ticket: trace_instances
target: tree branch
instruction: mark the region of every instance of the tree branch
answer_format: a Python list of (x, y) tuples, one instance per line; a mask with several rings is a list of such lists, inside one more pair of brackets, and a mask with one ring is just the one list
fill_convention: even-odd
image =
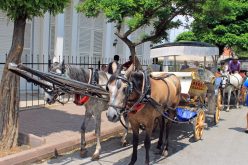
[(162, 20), (161, 21), (157, 27), (158, 27), (155, 32), (154, 35), (151, 35), (145, 38), (144, 38), (138, 42), (134, 44), (136, 45), (134, 46), (137, 46), (145, 42), (154, 40), (163, 33), (164, 33), (164, 28), (165, 24), (169, 22), (186, 9), (187, 4), (186, 4), (172, 14), (169, 18)]
[[(155, 12), (161, 8), (166, 6), (166, 3), (162, 3), (162, 4), (158, 6), (158, 7), (153, 10), (148, 10), (144, 11), (144, 18), (151, 18), (155, 13)], [(128, 36), (139, 28), (146, 24), (146, 21), (143, 21), (141, 24), (133, 29), (130, 29), (128, 30), (124, 33), (124, 37), (128, 37)]]
[(128, 47), (133, 46), (134, 46), (134, 43), (131, 41), (126, 37), (125, 37), (119, 33), (117, 32), (114, 34), (124, 42), (126, 43)]

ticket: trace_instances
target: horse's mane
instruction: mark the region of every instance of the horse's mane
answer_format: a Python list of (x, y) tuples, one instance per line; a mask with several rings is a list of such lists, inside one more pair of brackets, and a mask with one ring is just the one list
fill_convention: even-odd
[(133, 73), (132, 71), (129, 79), (131, 83), (132, 82), (134, 86), (134, 88), (135, 88), (141, 91), (142, 89), (143, 82), (144, 76), (145, 75), (141, 72), (134, 71)]
[(87, 74), (87, 72), (88, 68), (87, 70), (83, 68), (79, 68), (74, 66), (66, 65), (68, 66), (67, 69), (68, 70), (67, 75), (72, 79), (82, 82), (88, 82), (89, 78), (89, 74)]
[[(131, 73), (128, 79), (128, 80), (133, 83), (134, 87), (139, 90), (142, 90), (143, 78), (143, 73), (141, 72), (134, 71), (132, 72)], [(116, 77), (120, 76), (120, 73), (116, 72), (117, 73), (112, 74), (108, 82), (110, 83), (119, 78)]]

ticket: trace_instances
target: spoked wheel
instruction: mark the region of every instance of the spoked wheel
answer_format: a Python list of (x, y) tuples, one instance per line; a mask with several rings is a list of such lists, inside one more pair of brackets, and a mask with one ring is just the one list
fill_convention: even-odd
[(221, 107), (221, 103), (222, 99), (221, 92), (219, 89), (218, 92), (216, 103), (216, 107), (214, 116), (214, 120), (215, 124), (218, 124), (219, 123), (220, 115)]
[(219, 110), (221, 111), (222, 109), (222, 96), (220, 88), (218, 91), (217, 99), (216, 104), (218, 105), (216, 105)]
[(194, 128), (194, 135), (195, 141), (197, 141), (201, 139), (203, 134), (205, 119), (205, 113), (202, 109), (200, 110), (199, 110), (196, 119), (195, 117)]
[(241, 97), (242, 103), (244, 106), (246, 104), (247, 94), (247, 89), (242, 89), (245, 91), (242, 91), (241, 95), (242, 99)]
[(220, 110), (217, 106), (216, 109), (214, 116), (214, 119), (215, 125), (219, 123), (220, 117)]

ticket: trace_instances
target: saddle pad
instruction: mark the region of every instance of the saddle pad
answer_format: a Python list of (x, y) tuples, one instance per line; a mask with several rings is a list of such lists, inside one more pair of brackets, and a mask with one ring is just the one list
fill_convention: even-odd
[(197, 113), (193, 111), (188, 110), (184, 108), (176, 108), (177, 115), (177, 119), (180, 121), (188, 121), (196, 117), (197, 115)]

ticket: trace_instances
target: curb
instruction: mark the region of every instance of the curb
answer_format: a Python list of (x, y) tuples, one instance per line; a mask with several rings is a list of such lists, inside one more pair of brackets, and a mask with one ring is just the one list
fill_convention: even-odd
[[(61, 142), (53, 144), (47, 144), (34, 148), (27, 150), (14, 154), (6, 156), (2, 158), (0, 158), (0, 165), (25, 165), (29, 164), (46, 159), (50, 158), (59, 154), (71, 151), (80, 147), (80, 138), (71, 138)], [(102, 132), (101, 133), (101, 138), (102, 140), (115, 135), (123, 132), (124, 131), (123, 127), (119, 125), (120, 126), (111, 127), (111, 129), (106, 130)], [(89, 144), (94, 143), (96, 139), (94, 133), (86, 133), (86, 143)]]

